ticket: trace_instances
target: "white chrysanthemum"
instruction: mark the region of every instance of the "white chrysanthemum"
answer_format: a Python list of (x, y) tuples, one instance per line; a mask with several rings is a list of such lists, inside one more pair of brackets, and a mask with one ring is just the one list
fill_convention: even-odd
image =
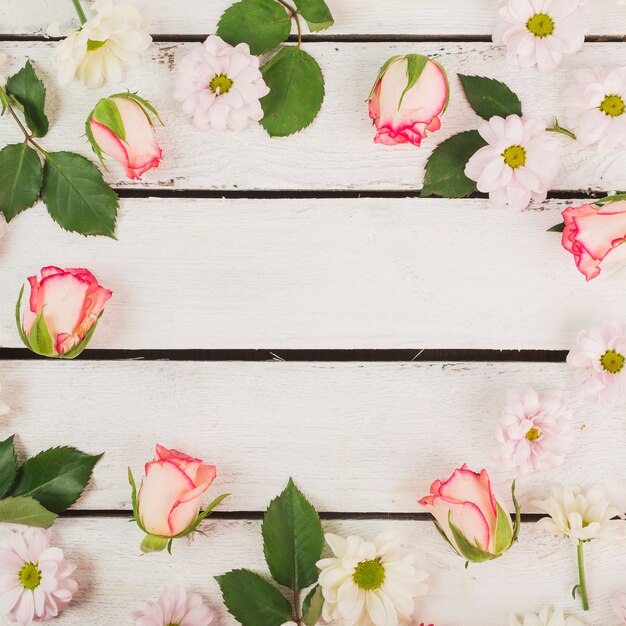
[(76, 582), (70, 577), (76, 568), (65, 561), (62, 549), (50, 546), (50, 532), (30, 527), (14, 531), (5, 532), (0, 537), (0, 606), (9, 619), (23, 626), (28, 626), (34, 621), (42, 620), (46, 621), (56, 617), (70, 602), (78, 587)]
[(577, 618), (570, 616), (565, 616), (562, 609), (555, 609), (545, 608), (538, 613), (527, 613), (521, 616), (511, 615), (509, 621), (509, 626), (584, 626), (584, 623)]
[(569, 352), (566, 363), (578, 369), (577, 381), (581, 386), (581, 392), (584, 397), (597, 398), (601, 406), (608, 408), (613, 408), (626, 403), (626, 370), (624, 366), (626, 362), (626, 326), (617, 322), (611, 322), (602, 326), (580, 331), (577, 338), (577, 345)]
[(197, 46), (181, 60), (175, 87), (174, 98), (183, 104), (183, 110), (192, 120), (195, 127), (201, 130), (230, 130), (241, 131), (254, 122), (258, 122), (264, 115), (259, 99), (269, 93), (269, 89), (265, 83), (259, 68), (259, 58), (251, 54), (248, 44), (242, 43), (233, 47), (214, 35)]
[(209, 626), (214, 622), (215, 616), (212, 610), (205, 605), (200, 594), (188, 593), (180, 586), (171, 586), (164, 589), (156, 602), (152, 600), (143, 602), (138, 610), (132, 613), (132, 618), (136, 626)]
[(583, 7), (587, 4), (587, 0), (524, 0), (500, 0), (497, 9), (498, 19), (493, 36), (494, 43), (506, 45), (508, 62), (524, 67), (537, 66), (539, 70), (546, 73), (555, 70), (561, 62), (564, 55), (571, 54), (582, 48), (588, 28), (588, 22)]
[(550, 390), (538, 392), (532, 389), (509, 391), (501, 421), (496, 432), (496, 439), (500, 444), (494, 454), (504, 467), (512, 472), (515, 477), (528, 474), (534, 471), (542, 471), (562, 464), (565, 455), (571, 448), (573, 440), (573, 427), (570, 408), (565, 396), (559, 390)]
[(59, 70), (58, 79), (62, 85), (68, 84), (77, 76), (88, 87), (100, 87), (106, 82), (119, 82), (122, 78), (122, 69), (124, 64), (135, 65), (139, 63), (142, 53), (148, 49), (152, 40), (146, 29), (146, 24), (133, 4), (123, 1), (115, 3), (111, 0), (96, 0), (91, 8), (96, 13), (80, 28), (70, 32), (66, 38), (61, 41), (54, 53), (54, 59)]
[(370, 542), (355, 536), (343, 538), (333, 534), (326, 534), (326, 540), (335, 557), (320, 560), (317, 564), (320, 569), (319, 583), (325, 599), (322, 616), (326, 622), (338, 621), (346, 626), (394, 626), (411, 623), (414, 610), (414, 598), (427, 592), (427, 573), (415, 568), (413, 555), (403, 553), (398, 543), (388, 535), (383, 535)]
[(599, 152), (604, 153), (616, 148), (626, 147), (626, 66), (621, 67), (606, 67), (584, 68), (576, 71), (574, 75), (576, 84), (569, 89), (566, 96), (567, 114), (567, 125), (576, 135), (579, 142), (586, 146), (597, 145)]
[(597, 539), (605, 539), (622, 544), (626, 539), (626, 521), (619, 519), (613, 519), (619, 515), (619, 511), (611, 505), (606, 497), (604, 488), (600, 486), (594, 486), (590, 488), (553, 486), (551, 497), (544, 500), (534, 501), (533, 505), (550, 516), (541, 519), (538, 524), (551, 533), (569, 538), (572, 543), (576, 545), (580, 542), (586, 542)]
[(500, 207), (525, 208), (531, 200), (544, 201), (559, 169), (561, 150), (559, 140), (546, 131), (546, 125), (538, 119), (514, 115), (510, 115), (505, 119), (496, 115), (479, 127), (479, 132), (488, 145), (478, 150), (469, 160), (465, 169), (465, 176), (477, 182), (478, 191), (488, 193), (493, 204)]

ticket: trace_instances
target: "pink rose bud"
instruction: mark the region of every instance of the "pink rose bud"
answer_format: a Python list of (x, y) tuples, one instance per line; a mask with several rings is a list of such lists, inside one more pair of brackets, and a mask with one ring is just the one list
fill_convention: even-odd
[(163, 550), (169, 544), (171, 539), (188, 535), (195, 530), (199, 522), (226, 496), (220, 496), (200, 515), (200, 510), (203, 496), (216, 477), (216, 466), (204, 464), (201, 459), (193, 458), (183, 453), (157, 445), (155, 459), (145, 465), (145, 475), (137, 495), (134, 480), (129, 470), (129, 477), (133, 491), (133, 505), (136, 521), (147, 535), (142, 544), (142, 550), (146, 552)]
[(608, 202), (598, 209), (588, 204), (578, 207), (569, 207), (562, 212), (565, 225), (562, 237), (562, 246), (573, 255), (578, 270), (586, 277), (587, 281), (597, 277), (601, 271), (600, 265), (608, 254), (626, 240), (626, 199), (614, 202)]
[[(438, 528), (458, 554), (472, 562), (482, 562), (499, 557), (516, 542), (519, 529), (518, 519), (513, 525), (511, 518), (494, 494), (487, 472), (483, 469), (479, 474), (471, 471), (465, 463), (460, 469), (456, 469), (450, 478), (444, 482), (437, 480), (431, 485), (430, 494), (420, 500), (419, 504), (431, 512), (435, 518)], [(519, 508), (515, 499), (513, 482), (512, 492), (516, 513), (519, 514)]]
[(41, 279), (34, 275), (28, 278), (30, 286), (29, 305), (24, 314), (22, 324), (19, 323), (19, 316), (24, 288), (21, 290), (18, 301), (18, 328), (22, 340), (27, 347), (38, 354), (51, 357), (73, 358), (79, 355), (87, 346), (95, 330), (105, 304), (112, 295), (111, 291), (101, 286), (91, 272), (85, 269), (70, 268), (64, 269), (53, 266), (48, 266), (41, 269)]
[(428, 132), (434, 132), (441, 127), (440, 117), (447, 108), (449, 96), (449, 85), (445, 71), (442, 66), (422, 55), (410, 54), (393, 57), (386, 62), (381, 69), (369, 97), (369, 113), (378, 131), (374, 141), (386, 145), (409, 143), (419, 147)]
[(95, 153), (103, 163), (103, 153), (115, 159), (125, 168), (126, 174), (130, 179), (141, 179), (142, 174), (152, 168), (157, 167), (162, 159), (162, 151), (158, 143), (151, 114), (161, 121), (155, 108), (146, 100), (132, 93), (114, 95), (100, 100), (87, 119), (86, 128), (87, 136)]

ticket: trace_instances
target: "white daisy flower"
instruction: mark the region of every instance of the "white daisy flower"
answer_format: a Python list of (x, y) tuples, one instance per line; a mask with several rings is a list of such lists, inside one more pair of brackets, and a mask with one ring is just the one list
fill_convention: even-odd
[(559, 169), (561, 149), (559, 140), (546, 131), (546, 125), (538, 119), (514, 115), (510, 115), (505, 119), (496, 115), (479, 127), (479, 132), (488, 145), (478, 150), (469, 160), (465, 169), (465, 175), (472, 180), (477, 181), (477, 190), (489, 194), (492, 203), (497, 206), (524, 209), (531, 200), (544, 201)]
[(91, 7), (95, 14), (77, 30), (71, 31), (65, 39), (60, 42), (53, 56), (59, 71), (58, 78), (61, 85), (69, 84), (76, 76), (88, 87), (100, 87), (106, 82), (120, 82), (122, 78), (122, 69), (124, 64), (135, 65), (139, 63), (142, 54), (150, 46), (152, 39), (146, 31), (146, 24), (133, 4), (123, 1), (115, 3), (111, 0), (96, 0)]
[(399, 544), (388, 535), (380, 536), (372, 542), (365, 541), (356, 535), (345, 538), (332, 534), (326, 534), (326, 540), (334, 554), (333, 558), (322, 559), (316, 564), (320, 569), (319, 583), (325, 600), (321, 617), (327, 622), (337, 621), (345, 626), (394, 626), (411, 623), (414, 610), (414, 597), (425, 594), (428, 588), (426, 582), (428, 574), (415, 568), (413, 555), (403, 553)]
[(569, 89), (566, 95), (567, 115), (567, 123), (572, 129), (580, 143), (586, 146), (597, 145), (599, 152), (604, 153), (616, 148), (626, 147), (626, 66), (620, 67), (605, 67), (585, 68), (575, 71), (574, 76), (576, 84)]
[(200, 594), (188, 593), (184, 588), (177, 586), (171, 586), (164, 589), (157, 601), (151, 600), (143, 602), (137, 611), (132, 614), (133, 623), (137, 626), (209, 626), (214, 623), (215, 615), (211, 609), (205, 605)]
[(562, 609), (555, 609), (545, 608), (538, 613), (528, 613), (519, 616), (511, 615), (509, 619), (509, 626), (584, 626), (584, 623), (577, 618), (570, 616), (565, 616)]
[(614, 519), (619, 515), (619, 511), (611, 505), (602, 486), (595, 486), (590, 488), (553, 486), (552, 495), (544, 500), (535, 501), (531, 503), (549, 516), (541, 519), (538, 524), (550, 533), (567, 537), (574, 545), (598, 539), (605, 539), (622, 544), (626, 539), (626, 522), (621, 519)]
[(614, 408), (626, 403), (626, 370), (624, 366), (626, 362), (626, 326), (617, 322), (611, 322), (602, 326), (580, 331), (577, 338), (577, 345), (569, 352), (566, 363), (578, 369), (577, 381), (581, 386), (581, 392), (584, 397), (597, 398), (601, 406), (607, 408)]
[(574, 53), (581, 48), (588, 30), (588, 23), (584, 9), (588, 0), (500, 0), (497, 8), (498, 20), (493, 36), (494, 43), (506, 45), (508, 62), (527, 68), (536, 65), (540, 71), (547, 73), (556, 69), (565, 55)]
[(496, 439), (500, 443), (493, 455), (516, 477), (536, 471), (542, 471), (562, 464), (566, 453), (571, 449), (573, 438), (573, 426), (570, 407), (563, 393), (557, 390), (550, 390), (538, 392), (532, 389), (509, 391), (501, 421), (496, 432)]
[(70, 577), (75, 569), (74, 565), (65, 562), (62, 549), (50, 546), (50, 531), (29, 527), (24, 529), (6, 532), (0, 535), (0, 607), (10, 620), (26, 626), (37, 620), (47, 621), (57, 616), (70, 602), (78, 587), (76, 582)]

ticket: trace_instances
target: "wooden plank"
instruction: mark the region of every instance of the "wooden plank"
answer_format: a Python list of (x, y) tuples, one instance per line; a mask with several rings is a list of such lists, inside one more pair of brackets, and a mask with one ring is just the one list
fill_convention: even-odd
[[(176, 63), (195, 43), (164, 43), (152, 47), (149, 58), (138, 67), (127, 72), (123, 86), (151, 99), (160, 111), (167, 125), (158, 132), (166, 157), (160, 168), (146, 174), (144, 183), (125, 180), (121, 167), (111, 162), (107, 179), (121, 188), (239, 190), (415, 190), (421, 187), (425, 162), (434, 145), (454, 133), (478, 126), (482, 122), (468, 107), (456, 77), (456, 72), (494, 76), (508, 83), (521, 97), (527, 113), (547, 119), (563, 115), (562, 95), (571, 82), (572, 70), (583, 65), (626, 64), (626, 46), (618, 43), (587, 44), (581, 53), (565, 61), (560, 71), (547, 77), (534, 70), (520, 70), (506, 63), (504, 51), (487, 43), (367, 43), (363, 44), (329, 43), (307, 44), (307, 48), (319, 61), (327, 79), (327, 96), (322, 112), (310, 129), (289, 138), (271, 140), (259, 126), (242, 133), (199, 133), (192, 127), (171, 95)], [(418, 52), (437, 56), (452, 76), (452, 99), (441, 130), (420, 149), (410, 146), (391, 148), (374, 144), (372, 127), (365, 102), (378, 68), (392, 54)], [(119, 86), (90, 91), (77, 82), (60, 92), (55, 86), (50, 43), (5, 43), (1, 48), (12, 57), (9, 71), (16, 70), (30, 56), (49, 82), (49, 112), (53, 129), (42, 143), (50, 149), (72, 149), (93, 157), (84, 137), (84, 120), (99, 98), (119, 90)], [(565, 158), (554, 188), (559, 190), (626, 189), (626, 151), (600, 156), (563, 138)], [(18, 130), (7, 117), (0, 123), (0, 144), (21, 140)]]
[(29, 210), (12, 222), (4, 240), (0, 292), (7, 295), (7, 304), (0, 309), (0, 347), (20, 347), (12, 302), (25, 278), (46, 265), (89, 267), (115, 293), (91, 345), (100, 348), (157, 349), (271, 349), (434, 348), (569, 349), (580, 328), (624, 316), (626, 282), (620, 278), (625, 268), (626, 248), (614, 252), (601, 276), (588, 284), (575, 268), (573, 258), (560, 247), (560, 235), (545, 231), (559, 220), (566, 201), (548, 201), (536, 211), (519, 212), (491, 208), (485, 200), (359, 199), (283, 199), (261, 200), (176, 199), (124, 199), (119, 220), (118, 241), (105, 238), (85, 238), (59, 230), (41, 206)]
[[(585, 620), (585, 624), (614, 624), (616, 619), (610, 607), (610, 599), (617, 592), (623, 592), (626, 553), (603, 541), (586, 546), (588, 584), (592, 610), (582, 613), (579, 600), (572, 599), (571, 590), (577, 579), (574, 549), (568, 541), (551, 537), (538, 530), (534, 524), (524, 524), (519, 543), (499, 560), (465, 569), (463, 561), (446, 546), (429, 522), (381, 521), (333, 521), (324, 523), (326, 531), (344, 535), (355, 534), (371, 539), (383, 532), (394, 532), (409, 551), (415, 554), (419, 566), (431, 574), (429, 594), (416, 601), (415, 621), (453, 626), (502, 626), (511, 611), (524, 612), (555, 605)], [(60, 619), (65, 626), (107, 626), (124, 623), (140, 601), (157, 597), (164, 586), (178, 584), (203, 595), (207, 603), (218, 614), (220, 626), (236, 626), (223, 605), (218, 587), (213, 577), (239, 567), (247, 567), (267, 575), (262, 552), (260, 522), (212, 520), (204, 524), (208, 536), (198, 536), (191, 545), (184, 540), (175, 543), (173, 556), (163, 553), (143, 557), (138, 556), (139, 531), (123, 519), (87, 519), (60, 520), (54, 527), (59, 544), (78, 566), (76, 575), (80, 588), (74, 602)]]
[(139, 477), (157, 442), (195, 454), (217, 465), (220, 474), (210, 493), (233, 493), (219, 509), (231, 511), (261, 511), (292, 475), (323, 511), (418, 513), (417, 499), (426, 494), (433, 479), (444, 478), (465, 461), (477, 470), (485, 466), (505, 498), (511, 477), (492, 460), (495, 428), (501, 414), (507, 389), (527, 387), (564, 389), (572, 399), (577, 444), (562, 467), (518, 480), (518, 492), (525, 512), (537, 512), (530, 504), (550, 483), (606, 484), (616, 504), (626, 511), (626, 464), (623, 453), (626, 443), (625, 430), (617, 427), (622, 411), (603, 411), (590, 403), (580, 403), (571, 370), (564, 364), (514, 363), (286, 363), (87, 361), (67, 362), (1, 362), (2, 399), (14, 408), (2, 427), (2, 437), (17, 431), (22, 456), (59, 444), (71, 444), (92, 453), (107, 451), (96, 471), (94, 484), (77, 506), (86, 510), (130, 509), (130, 491), (126, 481), (127, 465)]
[[(319, 36), (356, 35), (428, 36), (439, 35), (490, 35), (495, 21), (495, 10), (493, 0), (447, 0), (444, 6), (432, 0), (422, 0), (418, 6), (413, 0), (394, 0), (392, 10), (382, 9), (378, 0), (327, 0), (335, 18), (335, 24), (330, 30), (320, 33)], [(195, 35), (213, 32), (223, 11), (232, 4), (232, 0), (188, 0), (183, 11), (169, 0), (137, 0), (137, 4), (148, 22), (150, 32), (161, 35), (176, 34)], [(61, 3), (57, 0), (4, 0), (0, 8), (0, 32), (7, 34), (30, 34), (45, 31), (49, 22), (64, 21), (77, 24), (70, 2)], [(590, 17), (590, 35), (624, 35), (624, 8), (617, 5), (616, 0), (594, 0), (594, 10)]]

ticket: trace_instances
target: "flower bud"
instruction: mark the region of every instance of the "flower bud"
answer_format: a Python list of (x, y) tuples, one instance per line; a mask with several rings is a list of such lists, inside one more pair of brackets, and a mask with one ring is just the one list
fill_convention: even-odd
[(127, 177), (131, 179), (141, 179), (142, 174), (152, 168), (157, 167), (162, 159), (162, 151), (158, 143), (151, 114), (161, 121), (154, 107), (147, 101), (132, 93), (125, 93), (101, 99), (89, 116), (86, 123), (86, 134), (96, 155), (103, 161), (103, 153), (117, 160), (125, 169)]
[(410, 143), (419, 147), (428, 132), (434, 132), (441, 127), (440, 117), (447, 107), (449, 96), (449, 87), (445, 70), (437, 63), (421, 55), (410, 54), (402, 56), (395, 56), (388, 60), (381, 69), (368, 99), (370, 115), (378, 131), (374, 141), (386, 145)]

